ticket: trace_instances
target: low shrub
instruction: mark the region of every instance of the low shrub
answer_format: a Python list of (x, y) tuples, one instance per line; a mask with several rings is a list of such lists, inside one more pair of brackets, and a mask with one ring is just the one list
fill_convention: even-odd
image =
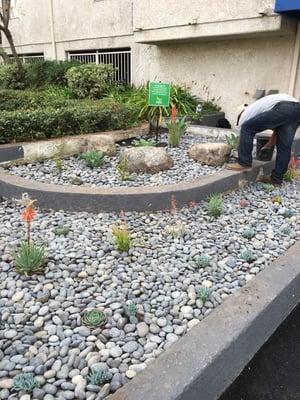
[(111, 65), (101, 64), (97, 65), (93, 64), (88, 64), (75, 67), (69, 69), (66, 74), (68, 85), (73, 94), (77, 97), (82, 99), (85, 98), (99, 99), (105, 96), (112, 84), (112, 80), (114, 72), (114, 67)]
[(33, 110), (28, 110), (6, 111), (0, 113), (0, 144), (6, 143), (36, 140), (59, 137), (106, 130), (127, 129), (137, 124), (139, 120), (138, 115), (138, 111), (132, 107), (109, 101), (99, 101), (95, 102), (87, 101), (77, 103), (72, 103), (63, 108), (44, 107)]
[(25, 70), (20, 71), (18, 68), (16, 64), (11, 64), (7, 65), (4, 65), (0, 66), (0, 88), (5, 89), (23, 89), (26, 87), (25, 80)]

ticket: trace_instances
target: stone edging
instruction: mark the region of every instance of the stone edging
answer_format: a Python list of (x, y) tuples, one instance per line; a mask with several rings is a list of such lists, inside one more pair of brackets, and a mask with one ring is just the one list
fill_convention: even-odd
[(227, 389), (257, 352), (300, 301), (300, 242), (291, 248), (281, 257), (269, 266), (243, 288), (234, 294), (206, 318), (193, 328), (182, 338), (174, 344), (132, 381), (117, 391), (114, 395), (110, 396), (110, 400), (194, 400), (198, 399), (213, 400), (218, 400), (220, 395)]
[(265, 173), (269, 173), (273, 165), (273, 161), (264, 163), (256, 161), (251, 171), (244, 173), (224, 170), (212, 175), (199, 178), (198, 180), (170, 185), (153, 187), (147, 186), (132, 188), (96, 188), (85, 186), (76, 187), (41, 183), (25, 179), (14, 175), (8, 174), (3, 169), (0, 173), (0, 195), (9, 199), (21, 197), (23, 193), (28, 193), (29, 196), (37, 200), (40, 207), (48, 209), (72, 211), (103, 212), (118, 212), (122, 210), (129, 211), (146, 211), (165, 210), (169, 208), (172, 196), (175, 196), (177, 203), (179, 207), (186, 205), (193, 201), (197, 202), (206, 198), (213, 193), (222, 193), (237, 189), (247, 181), (255, 181), (262, 168)]

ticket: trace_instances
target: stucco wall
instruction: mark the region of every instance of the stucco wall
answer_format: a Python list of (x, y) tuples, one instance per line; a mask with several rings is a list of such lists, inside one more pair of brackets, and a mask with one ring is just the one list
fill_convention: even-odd
[[(209, 96), (217, 98), (221, 96), (219, 103), (225, 111), (231, 121), (235, 122), (235, 109), (244, 102), (250, 103), (254, 101), (253, 96), (257, 89), (277, 89), (282, 92), (288, 92), (289, 78), (293, 52), (294, 36), (279, 38), (262, 38), (209, 42), (197, 42), (189, 44), (178, 44), (162, 46), (146, 46), (140, 45), (135, 62), (135, 82), (147, 82), (147, 80), (160, 80), (168, 82), (175, 82), (186, 84), (196, 95), (205, 96), (204, 84), (208, 87)], [(296, 93), (300, 94), (299, 77)]]

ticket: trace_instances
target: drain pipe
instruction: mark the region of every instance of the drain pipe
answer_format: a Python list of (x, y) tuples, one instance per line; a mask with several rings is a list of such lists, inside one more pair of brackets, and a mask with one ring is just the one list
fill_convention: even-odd
[(289, 87), (289, 94), (294, 97), (297, 78), (297, 74), (299, 62), (300, 54), (300, 23), (299, 21), (297, 28), (296, 38), (295, 41), (294, 52), (291, 70), (290, 76)]
[(51, 37), (52, 51), (52, 55), (54, 60), (57, 60), (57, 52), (55, 39), (54, 24), (53, 5), (53, 0), (49, 0), (49, 4), (50, 22)]

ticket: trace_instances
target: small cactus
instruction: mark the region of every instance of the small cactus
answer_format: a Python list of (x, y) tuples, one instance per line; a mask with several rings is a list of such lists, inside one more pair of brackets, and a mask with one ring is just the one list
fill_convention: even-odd
[(255, 236), (256, 233), (254, 229), (252, 228), (247, 228), (243, 230), (242, 235), (245, 238), (250, 240), (251, 239)]
[(210, 257), (208, 255), (204, 254), (203, 255), (197, 256), (194, 259), (194, 261), (198, 268), (205, 268), (209, 266), (210, 264)]
[(129, 302), (124, 304), (123, 305), (123, 309), (124, 313), (127, 317), (131, 323), (136, 323), (137, 321), (137, 308), (135, 303), (133, 302)]

